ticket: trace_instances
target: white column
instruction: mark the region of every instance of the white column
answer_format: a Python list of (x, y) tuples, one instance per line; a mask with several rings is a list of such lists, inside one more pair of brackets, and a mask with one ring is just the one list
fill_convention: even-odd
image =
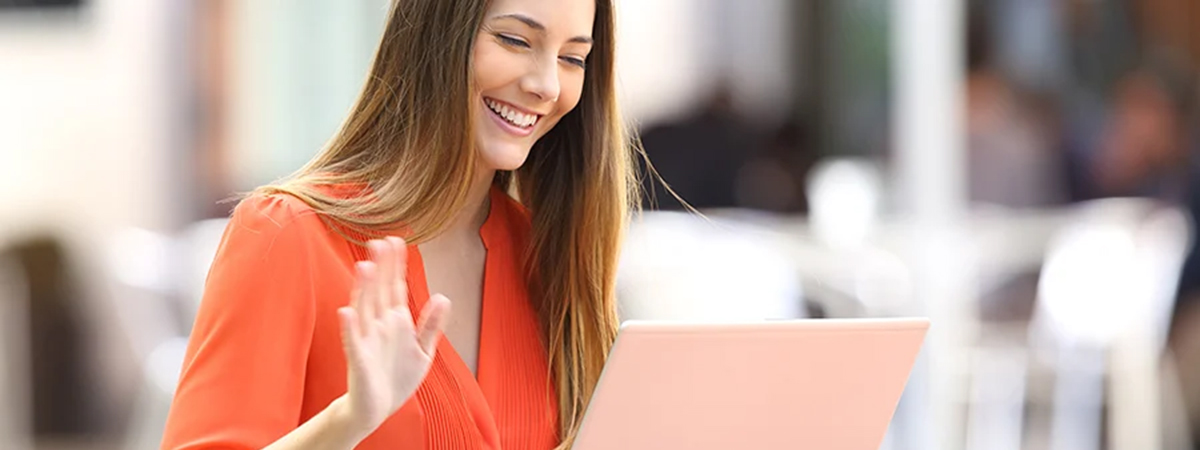
[(966, 215), (966, 197), (962, 91), (965, 8), (962, 0), (892, 0), (894, 127), (895, 138), (893, 152), (898, 200), (911, 231), (905, 256), (913, 271), (915, 296), (920, 302), (918, 313), (930, 317), (932, 324), (902, 409), (897, 438), (898, 448), (949, 450), (963, 448), (965, 428), (963, 402), (967, 396), (968, 344), (973, 341), (976, 318), (974, 309), (962, 221)]

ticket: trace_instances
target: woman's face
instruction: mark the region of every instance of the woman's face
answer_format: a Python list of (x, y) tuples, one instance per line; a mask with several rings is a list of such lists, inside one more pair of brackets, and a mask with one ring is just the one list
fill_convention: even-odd
[(578, 104), (584, 82), (585, 62), (592, 46), (591, 36), (596, 0), (491, 0), (473, 50), (473, 74), (477, 89), (476, 101), (480, 102), (475, 118), (476, 140), (483, 164), (489, 169), (514, 170), (523, 164), (533, 144), (555, 126), (558, 121)]

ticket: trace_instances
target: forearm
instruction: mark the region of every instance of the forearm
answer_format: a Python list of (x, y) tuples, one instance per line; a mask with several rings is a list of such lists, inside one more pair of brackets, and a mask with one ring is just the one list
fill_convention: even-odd
[(327, 407), (302, 425), (270, 445), (263, 450), (298, 450), (323, 449), (351, 450), (370, 434), (371, 430), (365, 430), (351, 422), (347, 406), (347, 398), (343, 396), (336, 399)]

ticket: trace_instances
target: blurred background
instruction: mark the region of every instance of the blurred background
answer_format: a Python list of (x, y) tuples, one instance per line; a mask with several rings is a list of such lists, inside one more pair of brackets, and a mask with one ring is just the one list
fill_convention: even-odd
[[(677, 194), (708, 217), (690, 214), (660, 185), (649, 185), (648, 211), (633, 224), (622, 261), (619, 286), (624, 318), (748, 319), (929, 316), (934, 324), (885, 442), (886, 449), (1194, 449), (1200, 437), (1200, 275), (1193, 218), (1200, 209), (1200, 77), (1200, 0), (619, 0), (621, 97), (655, 168)], [(156, 449), (206, 271), (232, 204), (221, 200), (292, 172), (315, 153), (334, 132), (360, 87), (383, 24), (386, 0), (0, 0), (0, 288), (0, 449)]]

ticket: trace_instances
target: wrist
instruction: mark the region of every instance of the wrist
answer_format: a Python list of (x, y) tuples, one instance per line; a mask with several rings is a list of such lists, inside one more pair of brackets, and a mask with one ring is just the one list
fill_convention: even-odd
[(356, 446), (374, 431), (364, 424), (360, 423), (358, 419), (352, 414), (348, 399), (346, 395), (342, 395), (331, 402), (327, 409), (329, 413), (330, 424), (334, 429), (338, 430), (338, 434), (343, 437), (343, 441), (347, 444), (346, 448), (352, 448)]

